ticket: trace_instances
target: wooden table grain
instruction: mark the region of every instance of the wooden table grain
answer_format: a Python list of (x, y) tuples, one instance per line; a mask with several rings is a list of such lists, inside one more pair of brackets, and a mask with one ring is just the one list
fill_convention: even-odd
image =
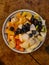
[[(0, 65), (49, 65), (49, 0), (0, 0)], [(4, 21), (8, 15), (17, 10), (19, 10), (20, 9), (29, 9), (34, 11), (40, 14), (46, 21), (47, 30), (47, 34), (46, 39), (43, 45), (36, 51), (32, 53), (28, 54), (22, 54), (16, 53), (9, 49), (6, 45), (2, 37), (2, 26), (4, 22)]]

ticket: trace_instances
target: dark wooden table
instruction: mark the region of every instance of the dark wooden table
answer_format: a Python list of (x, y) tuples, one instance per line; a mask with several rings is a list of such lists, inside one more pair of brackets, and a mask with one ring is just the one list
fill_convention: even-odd
[[(49, 0), (0, 0), (0, 65), (49, 65)], [(47, 32), (47, 36), (45, 41), (43, 45), (36, 51), (32, 53), (28, 54), (19, 54), (14, 52), (7, 47), (2, 37), (2, 26), (4, 22), (4, 21), (8, 15), (15, 11), (15, 10), (19, 10), (17, 9), (29, 9), (34, 11), (38, 13), (46, 20)]]

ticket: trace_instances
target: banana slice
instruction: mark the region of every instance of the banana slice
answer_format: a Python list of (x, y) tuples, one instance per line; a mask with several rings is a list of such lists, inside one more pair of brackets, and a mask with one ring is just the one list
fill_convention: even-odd
[(25, 50), (28, 52), (32, 52), (34, 48), (36, 48), (39, 44), (40, 43), (36, 44), (35, 44)]
[(45, 20), (42, 20), (42, 25), (45, 25)]
[(33, 24), (30, 26), (30, 30), (36, 30), (35, 26)]
[(9, 42), (9, 47), (12, 48), (16, 47), (15, 46), (15, 43), (12, 41)]
[(35, 48), (39, 45), (40, 41), (37, 39), (35, 39), (35, 42), (37, 43), (35, 43), (30, 47), (25, 50), (28, 52), (32, 52), (34, 48)]
[(45, 38), (39, 35), (38, 36), (37, 38), (41, 41), (45, 40), (43, 39)]
[(28, 41), (23, 42), (25, 43), (20, 44), (21, 47), (26, 49), (27, 47), (28, 49), (29, 45)]
[(15, 41), (12, 35), (11, 37), (11, 41), (9, 41), (9, 46), (10, 48), (14, 48), (16, 44), (15, 45)]
[(23, 34), (22, 37), (23, 41), (25, 41), (29, 39), (29, 38), (28, 34)]
[(22, 29), (22, 24), (21, 24), (17, 26), (19, 27), (18, 28)]
[(21, 42), (22, 40), (22, 42), (28, 40), (29, 38), (28, 34), (22, 34), (24, 35), (19, 34), (19, 38)]
[(46, 35), (46, 33), (44, 32), (39, 33), (43, 36), (41, 37), (45, 37)]
[(12, 18), (11, 21), (12, 23), (17, 21), (19, 19), (15, 18)]
[(32, 32), (32, 31), (28, 31), (27, 34), (33, 33)]
[(23, 41), (22, 36), (23, 35), (19, 34), (19, 38), (21, 42)]
[(31, 37), (28, 41), (31, 47), (35, 42), (36, 41), (32, 38)]
[(27, 40), (23, 43), (21, 44), (20, 45), (20, 46), (26, 49), (35, 43), (35, 41), (31, 38)]

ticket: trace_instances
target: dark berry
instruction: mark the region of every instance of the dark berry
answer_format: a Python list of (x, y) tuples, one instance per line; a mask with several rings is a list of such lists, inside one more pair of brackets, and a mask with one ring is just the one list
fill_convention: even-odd
[(29, 26), (30, 28), (30, 24), (28, 23), (26, 23), (25, 26), (28, 27)]
[(25, 24), (26, 30), (27, 31), (31, 30), (30, 29), (30, 24), (28, 23)]
[(39, 20), (35, 19), (34, 18), (33, 23), (35, 26), (38, 25), (38, 21)]
[(35, 26), (38, 25), (38, 20), (36, 19), (32, 16), (31, 21), (30, 19), (31, 24), (32, 22)]
[(15, 31), (15, 35), (19, 34), (17, 33), (19, 32)]
[(14, 27), (10, 27), (10, 30), (13, 31), (14, 31)]
[(32, 37), (33, 34), (31, 33), (30, 32), (29, 37)]
[(33, 14), (30, 21), (32, 24), (34, 19), (34, 18)]
[(39, 24), (38, 29), (39, 33), (40, 32), (42, 28), (42, 24)]
[(23, 24), (22, 28), (26, 29), (26, 26), (24, 25)]
[(36, 35), (34, 34), (36, 34), (36, 30), (32, 30), (32, 34)]
[(22, 33), (25, 33), (26, 31), (26, 26), (24, 24), (22, 27)]
[(15, 32), (15, 35), (20, 34), (21, 30), (21, 29), (18, 28)]
[(22, 28), (22, 29), (21, 33), (25, 33), (26, 31), (26, 29)]
[(33, 23), (35, 26), (38, 25), (38, 20), (37, 19), (33, 19)]
[(41, 32), (42, 26), (39, 26), (38, 29), (39, 32)]
[(42, 22), (40, 20), (38, 23), (39, 26), (42, 26)]
[(22, 32), (24, 33), (30, 30), (30, 25), (31, 24), (27, 23), (26, 24), (22, 26)]

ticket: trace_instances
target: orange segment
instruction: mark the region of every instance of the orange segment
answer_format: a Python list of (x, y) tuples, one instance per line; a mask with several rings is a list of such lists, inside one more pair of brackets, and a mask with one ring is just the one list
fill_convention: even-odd
[(9, 30), (10, 29), (6, 29), (5, 32), (6, 33), (10, 35), (14, 35), (14, 32)]
[(24, 48), (20, 47), (22, 48), (18, 49), (22, 52), (24, 51)]
[(22, 42), (18, 39), (14, 40), (16, 41), (16, 45), (20, 45)]
[(19, 39), (19, 35), (17, 35), (16, 34), (15, 39)]
[(21, 16), (21, 12), (18, 12), (18, 14), (17, 12), (15, 16), (18, 18), (22, 17)]
[(24, 48), (23, 48), (18, 45), (17, 44), (16, 49), (23, 52), (24, 50)]

